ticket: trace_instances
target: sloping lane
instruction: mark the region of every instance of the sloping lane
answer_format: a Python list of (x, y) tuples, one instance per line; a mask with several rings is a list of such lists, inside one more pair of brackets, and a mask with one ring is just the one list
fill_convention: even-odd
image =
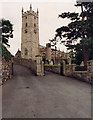
[(91, 116), (91, 85), (88, 84), (71, 78), (65, 77), (63, 77), (59, 75), (48, 72), (46, 72), (46, 76), (42, 77), (34, 76), (30, 70), (29, 69), (19, 65), (15, 65), (14, 68), (14, 78), (6, 83), (3, 87), (3, 118), (90, 118)]

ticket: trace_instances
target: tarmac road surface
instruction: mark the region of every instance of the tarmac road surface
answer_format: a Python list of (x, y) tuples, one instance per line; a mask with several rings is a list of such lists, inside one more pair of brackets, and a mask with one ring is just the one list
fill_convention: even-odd
[(87, 83), (79, 81), (78, 80), (62, 76), (50, 72), (46, 72), (46, 74), (44, 77), (40, 77), (33, 75), (31, 71), (27, 68), (19, 65), (14, 65), (14, 75), (13, 79), (8, 81), (3, 85), (2, 92), (2, 101), (3, 99), (2, 106), (2, 112), (3, 118), (90, 118), (91, 116), (91, 85)]

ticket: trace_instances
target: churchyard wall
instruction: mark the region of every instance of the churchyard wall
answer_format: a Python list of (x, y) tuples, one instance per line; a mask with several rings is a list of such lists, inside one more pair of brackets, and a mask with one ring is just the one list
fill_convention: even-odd
[(6, 81), (11, 79), (13, 75), (13, 70), (12, 61), (10, 60), (11, 61), (7, 61), (3, 58), (0, 58), (0, 85), (4, 84), (5, 81), (6, 83)]
[(56, 66), (50, 65), (45, 65), (45, 67), (44, 67), (46, 71), (49, 71), (55, 73), (60, 74), (60, 65)]
[[(87, 81), (85, 82), (92, 83), (93, 81), (93, 60), (91, 60), (87, 62), (87, 70), (85, 71), (77, 71), (75, 70), (76, 64), (66, 64), (64, 60), (63, 62), (63, 75), (74, 78), (78, 79), (82, 81)], [(60, 65), (56, 66), (52, 65), (47, 65), (46, 67), (45, 65), (45, 70), (48, 71), (55, 73), (60, 74), (61, 70), (61, 66)]]
[(14, 58), (14, 62), (15, 64), (19, 64), (29, 68), (30, 70), (31, 68), (31, 70), (35, 75), (42, 76), (44, 75), (44, 67), (42, 62), (41, 64), (41, 59), (39, 58), (42, 58), (38, 56), (38, 58), (37, 56), (35, 61), (31, 59), (18, 58)]
[(14, 58), (14, 64), (19, 64), (24, 66), (30, 68), (33, 72), (34, 73), (36, 74), (36, 66), (35, 62), (30, 59), (17, 58)]
[(91, 83), (92, 83), (93, 77), (93, 60), (91, 60), (87, 62), (87, 70), (85, 71), (75, 71), (75, 69), (76, 65), (74, 64), (69, 65), (69, 64), (64, 63), (64, 75), (66, 76), (73, 77), (77, 79)]

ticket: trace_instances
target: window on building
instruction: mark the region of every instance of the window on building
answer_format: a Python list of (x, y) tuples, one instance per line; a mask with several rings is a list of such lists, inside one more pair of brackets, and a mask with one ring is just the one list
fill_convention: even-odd
[(27, 22), (25, 26), (27, 27)]
[(36, 34), (36, 30), (34, 30), (35, 35)]
[(27, 15), (26, 18), (27, 20)]
[(25, 55), (28, 55), (28, 51), (26, 47), (25, 50)]
[(26, 28), (25, 33), (27, 33), (27, 29)]
[(36, 24), (34, 22), (34, 27), (36, 27)]
[(31, 49), (31, 58), (32, 56), (32, 47)]
[(36, 16), (34, 16), (34, 19), (36, 19)]

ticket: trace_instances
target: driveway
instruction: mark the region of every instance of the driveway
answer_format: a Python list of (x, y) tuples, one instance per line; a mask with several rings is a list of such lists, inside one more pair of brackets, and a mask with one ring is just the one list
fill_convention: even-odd
[(3, 118), (90, 118), (91, 116), (91, 85), (87, 83), (79, 81), (78, 80), (67, 77), (61, 76), (60, 75), (49, 72), (46, 72), (46, 75), (43, 77), (39, 77), (34, 75), (31, 71), (31, 70), (25, 67), (18, 65), (14, 65), (14, 75), (13, 79), (8, 81), (3, 85), (2, 94), (3, 95), (2, 98), (3, 102), (2, 103), (3, 107), (2, 108)]

